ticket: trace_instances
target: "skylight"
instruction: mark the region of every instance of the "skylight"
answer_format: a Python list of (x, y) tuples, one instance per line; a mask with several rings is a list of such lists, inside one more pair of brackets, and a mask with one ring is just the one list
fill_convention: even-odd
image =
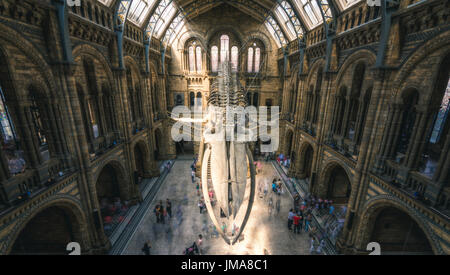
[(156, 0), (133, 0), (129, 11), (128, 18), (129, 20), (138, 25), (142, 25), (143, 22), (148, 15), (150, 11), (154, 4), (155, 4)]

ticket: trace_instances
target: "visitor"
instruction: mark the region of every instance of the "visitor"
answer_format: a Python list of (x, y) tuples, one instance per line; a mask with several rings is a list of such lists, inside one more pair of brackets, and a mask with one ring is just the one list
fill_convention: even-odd
[(293, 216), (294, 232), (296, 234), (300, 234), (300, 228), (301, 218), (299, 214), (300, 213), (296, 213), (294, 217)]
[(142, 247), (142, 251), (143, 251), (145, 255), (150, 255), (150, 250), (151, 248), (150, 241), (146, 241), (144, 244), (143, 249)]
[(200, 187), (199, 183), (196, 184), (197, 196), (200, 196)]
[(199, 200), (198, 205), (200, 212), (200, 214), (203, 214), (203, 204), (202, 200)]
[(167, 197), (166, 202), (166, 210), (169, 217), (170, 219), (172, 216), (172, 206), (171, 202)]
[(316, 253), (318, 254), (322, 254), (322, 251), (325, 245), (325, 241), (324, 238), (322, 238), (318, 247), (317, 248)]
[(156, 218), (156, 222), (159, 223), (161, 222), (160, 211), (160, 207), (159, 203), (157, 203), (154, 209), (154, 211)]
[(166, 168), (168, 172), (169, 173), (170, 173), (171, 167), (171, 160), (169, 160), (166, 164)]
[(292, 208), (291, 210), (290, 208), (288, 215), (288, 230), (292, 230), (293, 218), (295, 215)]
[(195, 171), (193, 170), (192, 169), (191, 174), (192, 183), (195, 183), (196, 176), (195, 175)]
[(203, 242), (203, 237), (200, 233), (198, 236), (198, 239), (196, 243), (198, 251), (198, 252), (201, 256), (202, 252)]
[(164, 220), (165, 216), (166, 212), (165, 212), (162, 201), (159, 202), (160, 207), (159, 210), (160, 222), (164, 224), (165, 222), (165, 218)]
[(312, 220), (312, 216), (309, 212), (309, 214), (307, 214), (305, 221), (305, 232), (308, 232), (310, 224)]
[(311, 238), (310, 247), (310, 254), (313, 254), (315, 252), (315, 248), (317, 245), (317, 241), (315, 237), (313, 237)]
[(268, 192), (268, 184), (267, 180), (265, 180), (264, 185), (264, 196), (265, 198)]

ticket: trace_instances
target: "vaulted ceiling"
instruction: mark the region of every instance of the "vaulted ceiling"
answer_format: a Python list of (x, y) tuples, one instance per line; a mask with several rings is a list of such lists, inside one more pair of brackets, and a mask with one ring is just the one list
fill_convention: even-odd
[(124, 24), (129, 21), (141, 27), (149, 38), (154, 37), (165, 40), (170, 43), (171, 39), (166, 37), (169, 31), (171, 38), (175, 32), (180, 31), (186, 20), (191, 20), (204, 13), (216, 7), (223, 5), (229, 5), (237, 8), (260, 22), (265, 24), (268, 30), (277, 42), (278, 46), (286, 45), (290, 41), (300, 38), (305, 33), (323, 23), (325, 18), (327, 22), (340, 12), (348, 8), (361, 0), (97, 0), (106, 5), (113, 8), (117, 11), (119, 24)]

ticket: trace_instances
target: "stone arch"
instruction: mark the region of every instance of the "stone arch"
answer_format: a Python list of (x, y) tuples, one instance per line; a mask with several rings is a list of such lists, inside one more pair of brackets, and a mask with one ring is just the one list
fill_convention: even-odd
[(349, 75), (351, 81), (351, 76), (355, 68), (359, 63), (364, 62), (366, 66), (366, 71), (370, 66), (370, 65), (374, 64), (376, 60), (376, 56), (373, 52), (369, 50), (364, 49), (356, 52), (347, 57), (342, 65), (339, 69), (338, 74), (336, 78), (336, 88), (346, 83), (346, 86), (351, 87), (351, 83), (348, 83), (349, 79), (342, 79), (344, 78), (348, 78)]
[[(22, 34), (11, 28), (10, 28), (3, 24), (0, 24), (0, 33), (2, 33), (2, 40), (0, 40), (0, 48), (4, 48), (8, 43), (14, 46), (14, 48), (19, 49), (22, 54), (26, 56), (29, 60), (39, 68), (39, 72), (42, 76), (44, 81), (49, 88), (50, 91), (55, 92), (59, 90), (56, 87), (52, 71), (50, 67), (45, 60), (42, 53), (27, 39), (22, 36)], [(8, 63), (10, 64), (10, 68), (15, 68), (15, 64), (13, 60), (6, 52), (4, 49), (4, 53)], [(14, 80), (14, 76), (12, 79)]]
[(324, 67), (325, 65), (325, 60), (322, 58), (320, 58), (314, 61), (314, 62), (309, 68), (308, 74), (306, 82), (309, 84), (305, 86), (308, 87), (309, 87), (315, 78), (316, 74), (320, 67)]
[(203, 49), (207, 49), (207, 43), (203, 36), (203, 35), (198, 32), (191, 30), (187, 30), (184, 32), (179, 34), (180, 39), (178, 40), (177, 44), (177, 48), (180, 49), (184, 49), (187, 42), (190, 40), (194, 39), (198, 41), (201, 45)]
[(351, 173), (345, 164), (341, 164), (338, 160), (331, 160), (325, 165), (320, 174), (320, 179), (317, 188), (314, 188), (313, 193), (318, 196), (324, 198), (332, 199), (335, 203), (342, 204), (346, 204), (350, 198), (351, 192), (353, 189)]
[(308, 178), (310, 181), (312, 175), (315, 151), (314, 145), (307, 141), (304, 141), (300, 147), (298, 156), (299, 160), (299, 164), (298, 168), (299, 170), (299, 178), (302, 179)]
[(285, 138), (285, 155), (286, 157), (290, 157), (292, 152), (295, 150), (293, 150), (294, 142), (294, 134), (293, 130), (289, 129), (286, 129)]
[(234, 28), (229, 26), (230, 25), (217, 25), (213, 28), (209, 29), (206, 35), (205, 36), (205, 41), (207, 42), (208, 50), (211, 46), (211, 40), (214, 36), (218, 35), (222, 32), (225, 32), (233, 34), (237, 39), (241, 46), (244, 40), (244, 35), (239, 31)]
[[(434, 254), (443, 254), (443, 252), (436, 237), (434, 232), (424, 220), (418, 212), (397, 198), (390, 195), (381, 195), (372, 198), (366, 202), (360, 215), (361, 219), (358, 225), (357, 235), (355, 244), (358, 250), (365, 250), (367, 243), (371, 242), (372, 234), (375, 226), (376, 218), (378, 217), (382, 210), (391, 207), (400, 210), (410, 217), (418, 226), (424, 234), (428, 242), (432, 249)], [(383, 252), (383, 245), (381, 248), (381, 252)]]
[[(114, 190), (106, 190), (109, 191), (114, 191), (114, 194), (119, 196), (122, 201), (131, 199), (131, 183), (129, 179), (129, 176), (124, 166), (119, 160), (116, 159), (106, 160), (102, 166), (97, 169), (95, 177), (95, 185), (97, 193), (97, 197), (104, 195), (99, 193), (97, 184), (107, 183), (111, 184), (117, 183), (118, 186), (107, 186), (115, 188)], [(108, 175), (105, 171), (109, 172)], [(110, 182), (106, 181), (111, 180)], [(105, 176), (105, 178), (101, 177)]]
[(164, 154), (163, 152), (164, 150), (163, 134), (161, 129), (160, 128), (156, 128), (154, 132), (155, 144), (155, 156), (157, 160), (161, 159)]
[(243, 40), (242, 41), (242, 48), (245, 48), (251, 41), (255, 39), (259, 40), (263, 43), (266, 52), (271, 52), (272, 50), (272, 43), (271, 45), (270, 40), (264, 33), (258, 32), (250, 32), (245, 35), (245, 39)]
[(149, 177), (149, 175), (151, 168), (151, 156), (149, 148), (146, 142), (142, 139), (139, 140), (135, 142), (134, 142), (132, 146), (133, 150), (133, 164), (134, 170), (132, 171), (137, 171), (140, 177)]
[(104, 70), (105, 70), (110, 88), (114, 88), (116, 86), (112, 84), (115, 82), (114, 81), (114, 77), (111, 68), (112, 67), (108, 60), (102, 52), (91, 46), (86, 44), (82, 44), (77, 46), (73, 49), (72, 53), (74, 60), (75, 61), (80, 58), (87, 57), (98, 61), (101, 65)]
[[(4, 254), (8, 254), (12, 253), (17, 241), (26, 228), (35, 217), (39, 218), (39, 214), (45, 213), (46, 209), (58, 208), (64, 211), (68, 215), (71, 226), (72, 224), (73, 235), (70, 237), (74, 237), (69, 241), (74, 241), (79, 243), (82, 251), (89, 251), (91, 248), (90, 238), (88, 233), (86, 217), (78, 202), (71, 197), (62, 195), (58, 195), (51, 199), (37, 204), (34, 209), (24, 216), (20, 220), (11, 231), (12, 233), (4, 247), (6, 248)], [(65, 251), (67, 243), (61, 248), (61, 253), (68, 253)], [(46, 223), (51, 227), (52, 223)], [(50, 238), (54, 238), (53, 234)], [(29, 251), (25, 254), (30, 254)]]
[[(408, 59), (404, 61), (400, 70), (397, 74), (392, 82), (393, 83), (392, 90), (392, 96), (394, 97), (401, 92), (406, 84), (406, 80), (409, 76), (415, 69), (417, 66), (417, 64), (424, 60), (427, 56), (441, 52), (442, 52), (441, 57), (442, 59), (449, 54), (450, 48), (450, 41), (448, 38), (450, 34), (450, 31), (445, 31), (431, 39), (427, 41), (421, 46), (415, 49), (411, 54)], [(434, 76), (433, 80), (436, 78)], [(437, 71), (435, 75), (437, 75)]]

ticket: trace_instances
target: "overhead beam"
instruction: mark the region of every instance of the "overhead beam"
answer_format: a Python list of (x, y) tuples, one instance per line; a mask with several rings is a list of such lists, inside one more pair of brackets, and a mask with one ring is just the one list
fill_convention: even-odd
[(119, 69), (124, 69), (123, 45), (124, 30), (128, 15), (129, 9), (133, 1), (134, 0), (121, 0), (117, 2), (117, 5), (115, 9), (114, 20), (114, 30), (116, 34), (117, 40), (118, 59), (119, 63)]
[(392, 14), (397, 10), (399, 5), (399, 1), (391, 0), (381, 0), (381, 19), (382, 17), (381, 25), (380, 40), (378, 48), (375, 66), (376, 68), (380, 68), (384, 66), (384, 61), (391, 25)]
[(337, 23), (336, 14), (336, 7), (334, 6), (334, 2), (327, 2), (330, 0), (316, 0), (320, 10), (322, 16), (324, 29), (326, 36), (326, 50), (325, 63), (325, 67), (324, 71), (327, 72), (330, 70), (331, 57), (332, 53), (332, 46), (333, 40), (336, 34)]
[(68, 22), (66, 6), (66, 0), (53, 0), (53, 4), (56, 8), (58, 23), (59, 28), (60, 32), (60, 40), (63, 53), (63, 61), (67, 63), (73, 63), (72, 48), (70, 39), (69, 34), (68, 26)]

